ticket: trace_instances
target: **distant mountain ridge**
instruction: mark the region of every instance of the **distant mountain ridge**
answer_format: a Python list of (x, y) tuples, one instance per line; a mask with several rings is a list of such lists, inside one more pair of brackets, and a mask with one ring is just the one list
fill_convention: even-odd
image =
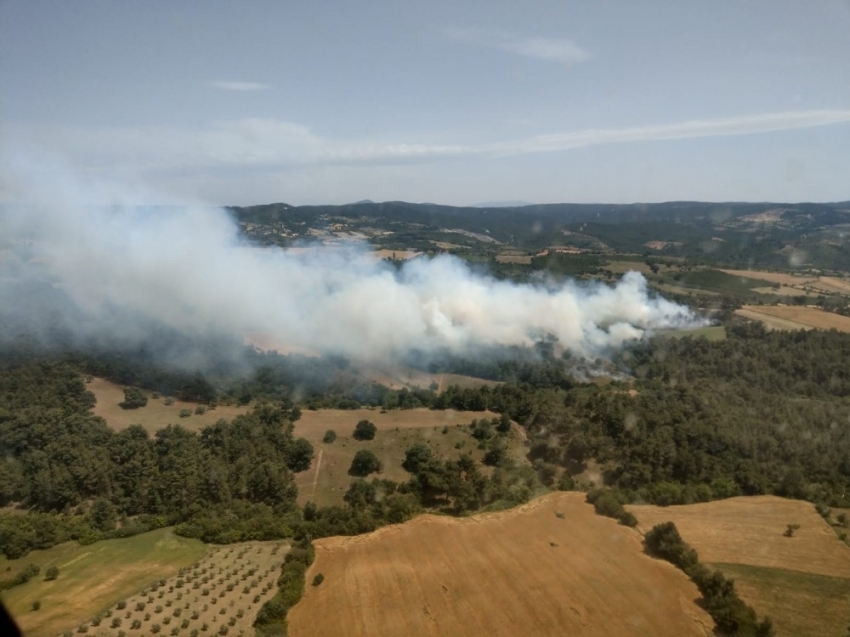
[(328, 240), (360, 236), (380, 248), (396, 250), (415, 249), (421, 251), (452, 248), (479, 249), (484, 235), (493, 246), (510, 246), (528, 253), (536, 253), (553, 246), (568, 246), (584, 251), (667, 256), (738, 267), (762, 267), (782, 269), (810, 267), (850, 271), (850, 203), (709, 202), (687, 201), (622, 204), (532, 204), (509, 207), (464, 207), (396, 201), (377, 203), (366, 200), (354, 204), (294, 206), (282, 203), (228, 208), (244, 229), (251, 224), (250, 237), (267, 244), (291, 245), (295, 240)]

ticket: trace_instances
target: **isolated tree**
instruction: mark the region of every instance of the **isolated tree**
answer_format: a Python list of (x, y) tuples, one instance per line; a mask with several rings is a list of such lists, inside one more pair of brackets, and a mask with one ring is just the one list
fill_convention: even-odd
[(787, 537), (793, 537), (795, 532), (800, 528), (800, 524), (788, 523), (785, 532), (782, 534)]
[(337, 436), (336, 432), (333, 430), (327, 430), (323, 437), (322, 441), (327, 444), (333, 443), (336, 440)]
[(51, 581), (56, 580), (59, 574), (59, 570), (57, 566), (51, 566), (46, 570), (45, 575), (45, 581)]
[(373, 473), (382, 471), (382, 464), (375, 454), (367, 450), (359, 450), (355, 455), (350, 468), (349, 473), (356, 476), (366, 476)]
[(356, 426), (353, 435), (354, 439), (362, 441), (374, 439), (377, 428), (373, 423), (367, 420), (360, 420)]
[(118, 404), (122, 409), (134, 409), (146, 406), (148, 399), (142, 390), (135, 388), (129, 388), (124, 390), (124, 401)]

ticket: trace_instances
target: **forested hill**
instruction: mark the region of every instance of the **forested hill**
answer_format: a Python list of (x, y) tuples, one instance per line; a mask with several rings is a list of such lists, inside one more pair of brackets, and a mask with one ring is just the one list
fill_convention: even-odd
[(297, 240), (314, 239), (322, 232), (362, 234), (378, 246), (398, 248), (405, 242), (423, 250), (422, 240), (446, 241), (446, 234), (471, 233), (483, 244), (503, 244), (526, 250), (541, 249), (554, 245), (568, 245), (600, 251), (657, 254), (728, 264), (789, 268), (788, 252), (797, 249), (805, 262), (821, 268), (850, 270), (850, 202), (828, 203), (747, 203), (671, 202), (648, 204), (550, 204), (515, 207), (459, 207), (401, 202), (363, 203), (335, 206), (292, 206), (284, 203), (228, 208), (249, 236), (264, 243), (286, 245)]

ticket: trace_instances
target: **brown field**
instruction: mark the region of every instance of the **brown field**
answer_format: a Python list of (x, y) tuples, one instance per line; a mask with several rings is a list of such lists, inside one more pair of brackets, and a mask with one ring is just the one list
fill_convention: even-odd
[(783, 285), (792, 286), (806, 284), (816, 280), (816, 276), (803, 276), (784, 273), (748, 270), (739, 270), (723, 269), (722, 271), (731, 275), (766, 281)]
[(365, 377), (390, 389), (396, 390), (404, 388), (412, 389), (417, 388), (427, 389), (433, 387), (438, 393), (448, 386), (457, 385), (463, 388), (474, 388), (482, 386), (495, 386), (501, 384), (500, 382), (468, 376), (447, 373), (433, 374), (407, 366), (386, 364), (379, 366), (360, 367), (357, 371)]
[(423, 408), (404, 410), (392, 410), (382, 413), (377, 409), (342, 410), (338, 409), (303, 410), (300, 420), (296, 421), (295, 435), (310, 440), (314, 438), (321, 439), (327, 429), (333, 429), (340, 435), (350, 434), (358, 422), (365, 419), (374, 423), (379, 431), (386, 430), (416, 428), (430, 428), (469, 423), (473, 419), (490, 418), (499, 418), (498, 414), (489, 411), (475, 412), (465, 412), (453, 410), (432, 410)]
[(762, 322), (770, 329), (788, 330), (803, 329), (836, 329), (843, 332), (850, 332), (850, 318), (814, 307), (798, 306), (758, 306), (744, 305), (734, 313), (740, 316)]
[[(644, 262), (636, 261), (612, 261), (603, 267), (603, 269), (608, 270), (616, 274), (624, 274), (629, 271), (636, 271), (648, 276), (653, 273), (649, 265)], [(658, 264), (659, 270), (663, 272), (671, 268), (665, 264)]]
[[(758, 613), (771, 615), (779, 636), (814, 635), (840, 635), (850, 621), (850, 608), (847, 604), (847, 595), (850, 591), (850, 548), (843, 544), (810, 503), (771, 496), (733, 498), (709, 503), (681, 506), (661, 507), (645, 505), (626, 506), (639, 519), (639, 529), (644, 532), (661, 522), (674, 521), (684, 540), (697, 550), (701, 561), (722, 570), (735, 579), (741, 597), (755, 608)], [(792, 538), (783, 536), (788, 524), (800, 524)]]
[(752, 288), (752, 291), (762, 294), (784, 296), (797, 296), (816, 297), (820, 295), (816, 292), (808, 291), (800, 288), (781, 285), (779, 288), (765, 287)]
[[(485, 412), (432, 411), (427, 409), (395, 410), (382, 414), (377, 410), (333, 410), (303, 411), (301, 419), (296, 422), (294, 435), (308, 439), (315, 448), (314, 459), (309, 469), (295, 475), (300, 506), (311, 500), (322, 506), (342, 504), (344, 493), (355, 478), (347, 474), (357, 450), (369, 449), (384, 463), (384, 471), (374, 476), (402, 482), (410, 478), (401, 466), (407, 449), (419, 442), (428, 444), (436, 455), (446, 458), (455, 458), (464, 453), (471, 453), (476, 460), (481, 460), (483, 454), (465, 426), (474, 419), (493, 418), (496, 414)], [(351, 438), (356, 422), (363, 419), (371, 420), (379, 430), (372, 441), (358, 441)], [(508, 441), (516, 461), (525, 462), (523, 439), (517, 426)], [(333, 443), (325, 443), (321, 440), (328, 429), (332, 429), (339, 435)]]
[(517, 264), (528, 265), (532, 263), (532, 255), (516, 255), (504, 254), (502, 255), (497, 255), (495, 258), (496, 261), (500, 263), (512, 263)]
[(308, 586), (304, 598), (288, 615), (291, 637), (326, 636), (403, 636), (472, 635), (513, 636), (570, 635), (588, 636), (633, 635), (684, 637), (710, 635), (714, 622), (694, 601), (700, 594), (686, 576), (668, 564), (644, 555), (640, 535), (608, 518), (597, 516), (580, 493), (552, 493), (513, 510), (460, 519), (427, 515), (359, 537), (316, 540), (317, 557), (307, 576), (308, 583), (320, 572), (325, 580), (319, 587)]
[[(92, 413), (105, 419), (108, 425), (115, 430), (122, 430), (133, 424), (140, 424), (150, 432), (154, 432), (170, 424), (178, 424), (191, 430), (197, 430), (212, 424), (223, 418), (229, 420), (250, 410), (250, 406), (219, 406), (213, 410), (208, 410), (203, 414), (194, 414), (196, 403), (177, 401), (172, 405), (165, 405), (162, 398), (156, 399), (150, 398), (150, 392), (145, 392), (150, 399), (145, 407), (126, 411), (117, 405), (124, 400), (123, 387), (104, 379), (96, 378), (87, 384), (87, 388), (94, 393), (97, 401)], [(179, 418), (179, 411), (186, 408), (192, 409), (193, 413), (189, 418)]]
[(836, 293), (844, 295), (850, 295), (850, 280), (845, 278), (829, 277), (820, 277), (811, 285), (815, 288), (823, 290), (827, 292)]
[(382, 249), (373, 251), (371, 254), (381, 259), (385, 259), (408, 260), (420, 256), (422, 253), (416, 251), (396, 250), (390, 250)]

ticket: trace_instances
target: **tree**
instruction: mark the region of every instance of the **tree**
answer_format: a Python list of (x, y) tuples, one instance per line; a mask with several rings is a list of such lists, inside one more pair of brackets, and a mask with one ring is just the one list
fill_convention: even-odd
[(336, 432), (333, 430), (327, 430), (323, 437), (322, 441), (327, 444), (333, 443), (336, 440), (337, 436)]
[(382, 471), (382, 464), (372, 451), (364, 450), (359, 450), (355, 455), (350, 468), (349, 474), (357, 476), (366, 476), (373, 473)]
[(356, 426), (353, 435), (354, 439), (362, 441), (374, 439), (377, 428), (373, 423), (367, 420), (360, 420)]
[(313, 447), (310, 442), (303, 438), (298, 438), (293, 443), (289, 451), (287, 464), (292, 471), (299, 472), (309, 469), (313, 457), (314, 451)]
[(418, 443), (406, 450), (405, 459), (402, 464), (403, 468), (410, 473), (417, 474), (431, 463), (433, 459), (433, 455), (429, 446), (423, 443)]
[(57, 579), (59, 572), (58, 566), (51, 566), (46, 570), (45, 577), (45, 581), (52, 581)]
[(92, 525), (96, 529), (104, 532), (113, 531), (117, 520), (117, 514), (114, 506), (107, 500), (103, 498), (97, 498), (94, 502), (89, 513)]
[(134, 409), (146, 406), (148, 399), (144, 392), (137, 388), (129, 388), (124, 390), (124, 401), (118, 404), (122, 409)]

